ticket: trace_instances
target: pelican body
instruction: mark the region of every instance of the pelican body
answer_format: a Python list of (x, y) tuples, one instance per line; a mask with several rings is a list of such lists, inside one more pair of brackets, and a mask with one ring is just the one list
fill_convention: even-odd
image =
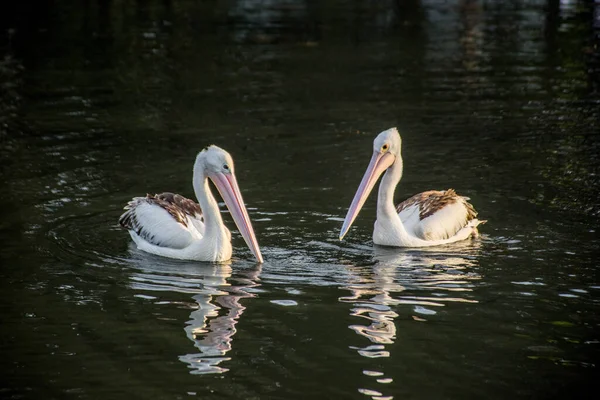
[(421, 247), (448, 244), (478, 235), (477, 226), (484, 222), (477, 219), (477, 213), (466, 197), (457, 195), (453, 189), (442, 191), (426, 191), (413, 196), (396, 206), (393, 201), (395, 189), (403, 174), (403, 161), (401, 155), (401, 138), (396, 128), (392, 128), (380, 133), (374, 141), (372, 158), (348, 211), (340, 233), (340, 241), (345, 236), (380, 176), (384, 174), (379, 189), (377, 207), (377, 219), (374, 226), (373, 237), (374, 244), (401, 247)]
[(211, 192), (208, 181), (210, 179), (219, 191), (246, 243), (258, 261), (262, 263), (263, 259), (235, 177), (233, 160), (225, 150), (213, 145), (203, 150), (197, 155), (193, 170), (193, 186), (198, 203), (179, 195), (168, 192), (144, 197), (136, 197), (125, 206), (126, 212), (122, 214), (119, 220), (120, 225), (127, 229), (139, 249), (146, 252), (166, 257), (179, 259), (218, 262), (229, 260), (232, 254), (231, 233), (223, 223), (217, 202)]

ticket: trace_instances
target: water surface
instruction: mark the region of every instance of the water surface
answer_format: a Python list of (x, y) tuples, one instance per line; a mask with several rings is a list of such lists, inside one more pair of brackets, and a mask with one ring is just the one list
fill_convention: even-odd
[[(599, 107), (597, 37), (593, 5), (569, 1), (480, 2), (476, 1), (326, 2), (281, 1), (181, 2), (65, 2), (31, 10), (17, 4), (4, 6), (1, 73), (0, 153), (1, 325), (1, 398), (236, 398), (477, 399), (579, 397), (596, 386), (600, 338), (598, 252)], [(141, 253), (116, 223), (124, 204), (133, 196), (170, 190), (191, 197), (191, 168), (196, 152), (213, 142), (233, 154), (238, 177), (266, 262), (257, 266), (224, 207), (224, 217), (233, 234), (234, 258), (226, 264), (175, 261)], [(375, 134), (396, 125), (403, 136), (404, 176), (396, 192), (398, 201), (423, 190), (452, 188), (469, 197), (486, 223), (478, 240), (423, 250), (379, 248), (371, 243), (376, 198), (370, 198), (344, 242), (337, 239), (341, 223), (369, 159)]]

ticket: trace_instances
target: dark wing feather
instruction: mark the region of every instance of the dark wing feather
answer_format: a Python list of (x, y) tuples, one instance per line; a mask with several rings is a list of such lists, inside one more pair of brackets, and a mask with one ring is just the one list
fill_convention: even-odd
[[(191, 237), (187, 231), (189, 221), (188, 216), (202, 222), (202, 211), (199, 205), (195, 202), (180, 195), (168, 192), (164, 193), (133, 198), (124, 208), (127, 211), (121, 215), (119, 219), (120, 225), (126, 229), (134, 231), (140, 237), (149, 242), (160, 246), (179, 247), (184, 247)], [(148, 214), (140, 211), (140, 209), (144, 209), (147, 205), (160, 207), (168, 213), (182, 227), (176, 228), (167, 220), (161, 223), (157, 226), (156, 222), (159, 221), (148, 217)], [(166, 229), (167, 226), (174, 230), (165, 230), (160, 228), (164, 226)]]
[(187, 227), (187, 220), (186, 216), (190, 216), (202, 220), (202, 211), (198, 203), (195, 202), (178, 194), (167, 192), (166, 192), (152, 196), (148, 194), (146, 198), (149, 199), (153, 199), (159, 205), (167, 210), (177, 221)]
[(397, 206), (397, 211), (398, 213), (411, 206), (418, 204), (419, 206), (419, 219), (422, 220), (432, 215), (443, 208), (453, 203), (460, 202), (465, 206), (467, 214), (465, 220), (469, 221), (477, 217), (477, 213), (472, 205), (467, 201), (470, 198), (458, 195), (452, 188), (445, 191), (437, 191), (433, 190), (420, 193), (415, 195), (404, 201)]
[(429, 191), (417, 194), (408, 199), (397, 206), (398, 213), (406, 228), (414, 235), (425, 240), (441, 240), (450, 238), (476, 218), (477, 213), (466, 197), (460, 196), (453, 189), (449, 189), (445, 191)]

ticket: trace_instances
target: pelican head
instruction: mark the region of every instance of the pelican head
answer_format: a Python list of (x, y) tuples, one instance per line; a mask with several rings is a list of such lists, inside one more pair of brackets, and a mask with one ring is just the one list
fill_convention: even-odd
[(223, 149), (215, 145), (211, 145), (200, 152), (197, 159), (202, 161), (206, 177), (212, 173), (221, 173), (228, 174), (234, 172), (234, 164), (231, 155)]
[(401, 138), (397, 128), (393, 127), (380, 133), (375, 139), (373, 143), (373, 154), (369, 164), (345, 218), (340, 234), (339, 239), (342, 240), (357, 216), (379, 177), (399, 159), (401, 163)]
[(203, 170), (203, 174), (197, 174), (197, 176), (203, 176), (209, 178), (214, 184), (219, 192), (231, 214), (235, 223), (246, 243), (258, 261), (262, 263), (263, 259), (241, 194), (238, 185), (234, 172), (234, 165), (233, 160), (228, 152), (215, 145), (211, 145), (198, 154), (195, 167)]
[(385, 130), (380, 133), (374, 140), (373, 144), (373, 148), (374, 152), (379, 153), (390, 153), (395, 156), (399, 156), (401, 153), (401, 148), (402, 140), (398, 131), (396, 127)]

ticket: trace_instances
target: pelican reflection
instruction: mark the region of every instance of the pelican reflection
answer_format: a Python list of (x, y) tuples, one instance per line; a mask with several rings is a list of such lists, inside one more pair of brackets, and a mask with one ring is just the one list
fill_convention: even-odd
[[(250, 288), (259, 286), (260, 264), (247, 269), (237, 270), (233, 278), (231, 264), (208, 264), (190, 263), (167, 260), (156, 264), (147, 259), (138, 266), (140, 270), (131, 276), (133, 289), (142, 291), (191, 293), (193, 302), (187, 304), (192, 310), (184, 329), (189, 340), (192, 341), (197, 351), (179, 356), (179, 360), (187, 364), (193, 374), (223, 373), (229, 370), (221, 364), (231, 359), (227, 354), (231, 350), (237, 322), (246, 308), (240, 300), (256, 296)], [(181, 304), (181, 302), (157, 300), (155, 304)]]
[(232, 349), (233, 336), (237, 333), (235, 326), (246, 308), (240, 303), (241, 299), (257, 296), (247, 291), (248, 288), (258, 286), (258, 276), (262, 267), (258, 263), (254, 268), (240, 272), (242, 276), (235, 279), (237, 285), (231, 285), (226, 281), (231, 278), (231, 267), (227, 265), (228, 272), (227, 276), (223, 276), (223, 283), (214, 287), (214, 293), (199, 293), (193, 297), (199, 307), (191, 313), (185, 329), (188, 338), (194, 342), (194, 346), (201, 352), (183, 355), (178, 358), (189, 365), (193, 374), (220, 373), (228, 371), (228, 369), (220, 366), (221, 362), (231, 359), (225, 355)]
[[(445, 248), (433, 248), (416, 251), (410, 251), (378, 246), (374, 247), (374, 264), (362, 266), (348, 265), (348, 282), (341, 288), (350, 291), (347, 295), (338, 298), (340, 302), (351, 304), (350, 315), (357, 318), (357, 322), (348, 327), (361, 337), (367, 339), (369, 343), (351, 346), (359, 355), (370, 359), (392, 357), (390, 347), (397, 339), (397, 321), (402, 314), (403, 320), (424, 322), (437, 313), (436, 308), (443, 307), (451, 303), (478, 303), (472, 292), (476, 283), (482, 277), (472, 269), (477, 266), (480, 246), (480, 242), (472, 242)], [(393, 382), (383, 372), (365, 368), (363, 373), (368, 376), (376, 376), (376, 383), (383, 384)], [(360, 393), (378, 393), (374, 398), (382, 398), (381, 391), (359, 388)]]

